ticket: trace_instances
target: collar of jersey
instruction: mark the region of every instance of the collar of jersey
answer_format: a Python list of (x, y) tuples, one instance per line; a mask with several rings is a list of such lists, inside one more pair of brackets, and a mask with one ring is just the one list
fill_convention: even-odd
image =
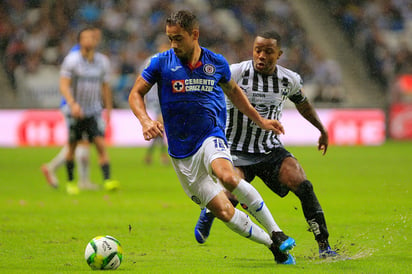
[(200, 67), (201, 65), (202, 67), (202, 61), (201, 61), (203, 54), (203, 48), (201, 48), (201, 54), (200, 54), (198, 62), (193, 66), (189, 63), (187, 64), (189, 68), (189, 69), (193, 71), (195, 69)]

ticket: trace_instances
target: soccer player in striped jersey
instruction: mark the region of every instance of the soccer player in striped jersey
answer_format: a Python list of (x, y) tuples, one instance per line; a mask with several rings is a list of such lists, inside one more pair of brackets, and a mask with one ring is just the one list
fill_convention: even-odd
[[(171, 43), (171, 49), (155, 55), (136, 81), (130, 93), (129, 99), (130, 107), (141, 124), (144, 138), (150, 140), (163, 133), (164, 128), (168, 141), (168, 150), (174, 168), (181, 184), (189, 198), (202, 208), (207, 207), (234, 232), (266, 246), (271, 250), (278, 264), (292, 264), (296, 262), (288, 251), (296, 244), (293, 239), (285, 235), (277, 225), (259, 193), (248, 183), (237, 175), (233, 166), (225, 135), (226, 105), (224, 94), (246, 115), (264, 130), (273, 131), (279, 134), (284, 132), (283, 128), (277, 120), (262, 118), (249, 102), (241, 90), (232, 79), (228, 63), (223, 56), (215, 53), (199, 45), (199, 24), (195, 15), (188, 11), (178, 11), (169, 16), (166, 21), (166, 33)], [(150, 118), (147, 112), (143, 97), (156, 82), (158, 86), (158, 93), (164, 124)], [(265, 231), (251, 221), (249, 217), (242, 211), (234, 208), (225, 194), (222, 186), (236, 195), (241, 202), (249, 206), (249, 212), (265, 227)]]
[(104, 55), (96, 51), (97, 41), (95, 37), (94, 28), (87, 27), (80, 31), (78, 35), (78, 42), (81, 50), (70, 52), (65, 58), (61, 67), (60, 80), (60, 90), (65, 99), (70, 110), (68, 118), (69, 129), (68, 152), (66, 156), (66, 165), (68, 177), (68, 182), (65, 188), (69, 194), (78, 194), (79, 190), (78, 186), (73, 182), (74, 178), (74, 156), (76, 147), (79, 142), (86, 135), (89, 141), (94, 143), (97, 149), (99, 160), (103, 175), (104, 183), (104, 187), (108, 190), (114, 190), (119, 187), (119, 183), (111, 179), (109, 158), (106, 150), (104, 136), (105, 125), (102, 118), (103, 102), (106, 108), (107, 120), (109, 123), (112, 106), (112, 97), (109, 83), (110, 71), (109, 59)]
[[(87, 138), (83, 138), (83, 139), (79, 141), (76, 147), (75, 154), (75, 159), (78, 166), (77, 168), (78, 172), (78, 185), (79, 189), (88, 190), (97, 190), (98, 186), (90, 181), (90, 144)], [(41, 166), (41, 170), (45, 177), (48, 184), (56, 189), (58, 187), (59, 183), (58, 179), (56, 175), (57, 169), (64, 165), (66, 161), (66, 157), (69, 147), (67, 143), (63, 147), (53, 159), (46, 163)], [(62, 97), (60, 108), (61, 111), (67, 121), (70, 114), (70, 109), (66, 102), (65, 98)], [(100, 43), (102, 34), (100, 29), (96, 27), (93, 28), (97, 46)], [(80, 46), (78, 43), (70, 49), (70, 52), (75, 52), (80, 50)]]
[[(268, 131), (260, 128), (234, 106), (231, 102), (227, 100), (227, 109), (228, 113), (226, 127), (226, 134), (235, 166), (237, 171), (246, 181), (251, 182), (257, 175), (274, 192), (281, 197), (286, 196), (290, 190), (300, 199), (304, 216), (312, 231), (318, 244), (321, 258), (336, 256), (336, 252), (331, 249), (328, 240), (329, 235), (323, 210), (314, 192), (312, 184), (307, 178), (303, 169), (295, 157), (285, 149), (276, 132)], [(302, 80), (299, 74), (277, 64), (278, 60), (282, 53), (281, 46), (281, 37), (277, 32), (269, 31), (256, 36), (253, 47), (253, 59), (239, 63), (231, 65), (232, 76), (247, 96), (249, 100), (262, 117), (270, 119), (281, 119), (282, 111), (286, 99), (292, 100), (301, 115), (320, 131), (320, 136), (317, 147), (325, 154), (328, 147), (328, 136), (327, 131), (320, 120), (315, 110), (302, 91)], [(214, 218), (213, 213), (202, 210), (195, 228), (195, 235), (198, 242), (203, 243), (208, 236)], [(234, 205), (238, 203), (235, 196), (227, 193)]]

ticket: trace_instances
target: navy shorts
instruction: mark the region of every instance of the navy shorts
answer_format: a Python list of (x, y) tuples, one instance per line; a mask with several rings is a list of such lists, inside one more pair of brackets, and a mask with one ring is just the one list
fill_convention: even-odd
[(246, 181), (251, 182), (256, 176), (260, 178), (271, 190), (281, 197), (283, 197), (287, 195), (290, 189), (286, 186), (280, 183), (279, 178), (279, 173), (281, 165), (284, 159), (288, 157), (295, 157), (283, 147), (276, 147), (267, 155), (265, 154), (261, 162), (250, 165), (242, 166), (235, 166), (241, 169), (244, 173)]
[(96, 116), (88, 117), (81, 119), (76, 119), (70, 116), (69, 116), (67, 121), (69, 126), (69, 142), (72, 143), (82, 140), (86, 138), (91, 142), (93, 141), (95, 137), (103, 137), (105, 133), (105, 125), (103, 120), (100, 116)]

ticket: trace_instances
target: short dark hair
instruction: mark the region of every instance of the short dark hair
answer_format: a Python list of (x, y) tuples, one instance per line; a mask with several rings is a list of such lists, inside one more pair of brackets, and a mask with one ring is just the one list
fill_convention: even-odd
[(173, 26), (178, 25), (181, 27), (190, 34), (192, 33), (193, 29), (198, 28), (199, 28), (199, 23), (197, 18), (195, 14), (188, 10), (180, 10), (171, 14), (166, 20), (166, 25)]
[(82, 33), (86, 31), (93, 31), (99, 28), (96, 27), (94, 26), (87, 26), (83, 28), (78, 32), (77, 37), (77, 42), (80, 42), (80, 38)]
[(281, 37), (279, 33), (275, 31), (271, 30), (265, 30), (267, 31), (263, 31), (257, 34), (257, 36), (262, 37), (268, 39), (273, 39), (277, 41), (277, 46), (280, 47), (281, 47)]

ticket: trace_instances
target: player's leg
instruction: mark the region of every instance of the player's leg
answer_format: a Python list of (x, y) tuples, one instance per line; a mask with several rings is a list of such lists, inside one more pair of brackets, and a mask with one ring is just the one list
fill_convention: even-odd
[(51, 161), (47, 163), (42, 165), (41, 169), (49, 185), (53, 187), (58, 187), (58, 179), (56, 175), (56, 172), (58, 168), (65, 164), (66, 160), (66, 157), (68, 149), (68, 145), (65, 145)]
[(100, 136), (95, 136), (94, 141), (98, 153), (99, 163), (100, 166), (102, 171), (104, 183), (104, 188), (111, 191), (113, 190), (117, 190), (120, 186), (118, 181), (112, 179), (111, 176), (110, 163), (106, 148), (105, 143), (104, 137)]
[[(178, 159), (172, 158), (172, 163), (181, 184), (185, 192), (190, 199), (202, 207), (206, 206), (233, 231), (256, 242), (263, 244), (273, 249), (272, 241), (269, 235), (262, 229), (251, 221), (245, 213), (234, 208), (223, 192), (223, 186), (217, 182), (215, 177), (212, 177), (206, 167), (202, 163), (204, 155), (203, 146), (192, 156), (182, 159)], [(279, 263), (294, 263), (293, 257), (286, 253), (282, 253), (283, 257), (275, 257)]]
[(111, 178), (111, 174), (109, 157), (107, 152), (106, 145), (104, 137), (105, 133), (105, 124), (103, 120), (100, 116), (96, 116), (89, 119), (89, 123), (87, 131), (87, 134), (89, 138), (89, 141), (93, 141), (96, 147), (98, 155), (99, 164), (101, 168), (103, 176), (104, 184), (104, 188), (111, 191), (113, 190), (117, 190), (120, 186), (119, 182)]
[(66, 163), (67, 177), (66, 190), (69, 195), (75, 195), (79, 193), (79, 189), (77, 185), (74, 181), (74, 172), (75, 166), (74, 157), (77, 144), (77, 141), (70, 140), (69, 142), (68, 149), (66, 157)]
[(76, 148), (75, 154), (76, 164), (77, 162), (78, 178), (78, 185), (80, 189), (96, 190), (98, 187), (97, 185), (92, 183), (90, 179), (90, 144), (87, 140), (83, 139), (78, 144)]
[(272, 239), (278, 249), (283, 252), (287, 251), (293, 248), (295, 244), (294, 239), (289, 237), (284, 234), (275, 221), (259, 192), (250, 184), (236, 174), (233, 167), (232, 163), (225, 159), (219, 158), (221, 159), (215, 159), (212, 163), (212, 169), (214, 173), (221, 181), (225, 188), (233, 193), (242, 204), (246, 205), (247, 210), (252, 216), (256, 218), (271, 235)]
[(329, 234), (326, 223), (324, 213), (315, 193), (311, 182), (306, 177), (304, 170), (296, 159), (292, 157), (286, 157), (283, 161), (279, 170), (279, 179), (280, 183), (286, 185), (300, 199), (304, 216), (312, 231), (319, 246), (320, 257), (328, 257), (338, 255), (335, 251), (331, 250), (328, 240)]
[(78, 142), (81, 138), (82, 133), (81, 126), (82, 121), (77, 119), (69, 118), (67, 120), (69, 128), (68, 148), (66, 156), (66, 165), (67, 177), (66, 190), (69, 195), (75, 195), (79, 193), (79, 189), (76, 183), (74, 183), (74, 172), (75, 164), (74, 160), (76, 147)]
[[(215, 218), (214, 214), (207, 208), (203, 208), (200, 213), (200, 215), (197, 222), (195, 226), (195, 237), (198, 243), (205, 243), (207, 239), (209, 236), (212, 225)], [(234, 207), (236, 207), (238, 203), (237, 199), (232, 193), (225, 189), (224, 188), (224, 193), (225, 193), (227, 197)]]
[(248, 238), (251, 240), (265, 245), (269, 248), (272, 243), (270, 236), (262, 229), (251, 221), (249, 217), (245, 213), (234, 208), (229, 201), (223, 191), (222, 191), (217, 195), (207, 204), (207, 208), (219, 219), (223, 221), (230, 229), (244, 237)]

